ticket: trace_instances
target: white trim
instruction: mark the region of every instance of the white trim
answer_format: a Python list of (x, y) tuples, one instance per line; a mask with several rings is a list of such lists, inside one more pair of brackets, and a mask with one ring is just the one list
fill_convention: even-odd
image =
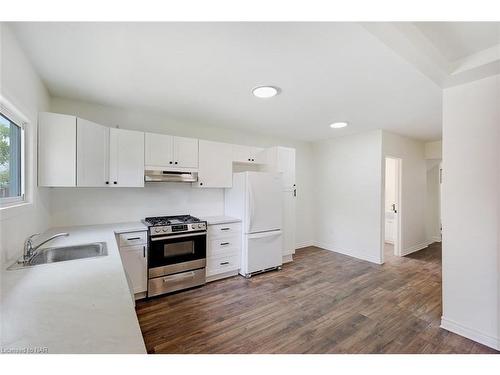
[(307, 240), (295, 244), (295, 249), (298, 249), (306, 247), (314, 246), (315, 242), (314, 240)]
[(293, 255), (291, 254), (287, 254), (289, 255), (284, 255), (282, 258), (282, 263), (285, 264), (283, 263), (288, 263), (293, 261)]
[(349, 256), (355, 258), (370, 262), (372, 263), (379, 264), (379, 265), (383, 263), (380, 257), (375, 257), (359, 252), (354, 252), (351, 250), (345, 250), (336, 248), (332, 245), (316, 241), (314, 245), (322, 249), (330, 251)]
[(438, 242), (442, 242), (442, 240), (441, 236), (432, 236), (430, 240), (429, 239), (430, 243)]
[(432, 241), (428, 241), (403, 249), (401, 252), (401, 256), (405, 256), (410, 254), (421, 250), (429, 246)]
[(0, 94), (0, 113), (4, 115), (9, 121), (20, 128), (20, 142), (21, 140), (20, 151), (21, 156), (20, 165), (21, 173), (20, 190), (20, 196), (3, 198), (0, 198), (0, 211), (4, 211), (8, 209), (31, 203), (28, 201), (26, 191), (26, 181), (27, 177), (26, 164), (27, 157), (26, 152), (26, 128), (29, 124), (29, 119), (9, 101)]
[(500, 350), (500, 338), (492, 336), (474, 329), (465, 326), (455, 321), (445, 318), (443, 315), (441, 318), (441, 323), (440, 327), (444, 329), (477, 342), (497, 350)]

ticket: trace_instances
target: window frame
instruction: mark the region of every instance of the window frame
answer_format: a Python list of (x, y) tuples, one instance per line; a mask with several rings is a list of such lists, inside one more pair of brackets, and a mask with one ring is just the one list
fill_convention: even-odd
[(27, 203), (26, 194), (26, 131), (27, 122), (23, 120), (18, 116), (17, 116), (4, 105), (4, 103), (0, 103), (0, 114), (14, 125), (20, 128), (20, 196), (0, 198), (0, 210), (11, 207)]

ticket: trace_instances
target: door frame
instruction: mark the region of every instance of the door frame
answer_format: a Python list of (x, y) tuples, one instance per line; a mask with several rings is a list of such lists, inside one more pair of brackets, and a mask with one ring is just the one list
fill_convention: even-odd
[(394, 255), (401, 256), (402, 246), (402, 214), (403, 210), (402, 197), (403, 183), (402, 185), (403, 165), (403, 160), (402, 158), (390, 155), (384, 155), (382, 161), (382, 198), (381, 205), (382, 209), (381, 216), (381, 249), (380, 254), (381, 264), (385, 263), (384, 262), (385, 230), (385, 196), (386, 178), (385, 180), (386, 172), (386, 159), (393, 159), (396, 163), (396, 177), (395, 175), (396, 183), (396, 207), (397, 207), (395, 235), (394, 246)]

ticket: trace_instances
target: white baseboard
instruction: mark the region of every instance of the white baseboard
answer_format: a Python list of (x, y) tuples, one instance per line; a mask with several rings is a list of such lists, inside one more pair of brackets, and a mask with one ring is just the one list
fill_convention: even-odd
[(492, 336), (460, 324), (460, 323), (454, 321), (446, 318), (443, 315), (441, 318), (441, 328), (457, 334), (492, 348), (496, 350), (500, 350), (500, 338)]
[(338, 253), (359, 259), (370, 262), (378, 264), (382, 264), (381, 260), (379, 256), (371, 256), (363, 253), (350, 251), (351, 250), (345, 250), (336, 248), (328, 244), (316, 241), (314, 245), (323, 249)]
[(423, 249), (429, 246), (430, 243), (432, 243), (431, 241), (427, 241), (407, 248), (406, 249), (402, 249), (401, 254), (401, 256), (405, 256)]
[(298, 249), (311, 246), (314, 246), (314, 241), (312, 240), (307, 240), (302, 242), (296, 243), (295, 248)]
[(282, 263), (286, 263), (294, 261), (293, 260), (293, 254), (289, 254), (282, 257)]
[(430, 243), (439, 242), (443, 241), (442, 240), (441, 236), (432, 236), (430, 240)]

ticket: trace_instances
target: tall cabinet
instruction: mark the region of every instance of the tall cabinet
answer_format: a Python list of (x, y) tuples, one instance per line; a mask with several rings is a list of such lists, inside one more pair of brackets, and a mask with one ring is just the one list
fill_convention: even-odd
[(297, 189), (295, 177), (295, 149), (285, 147), (277, 146), (266, 149), (266, 162), (264, 170), (271, 172), (277, 172), (282, 174), (282, 178), (283, 184), (282, 188), (283, 210), (283, 262), (292, 261), (295, 250), (295, 227), (296, 203)]

